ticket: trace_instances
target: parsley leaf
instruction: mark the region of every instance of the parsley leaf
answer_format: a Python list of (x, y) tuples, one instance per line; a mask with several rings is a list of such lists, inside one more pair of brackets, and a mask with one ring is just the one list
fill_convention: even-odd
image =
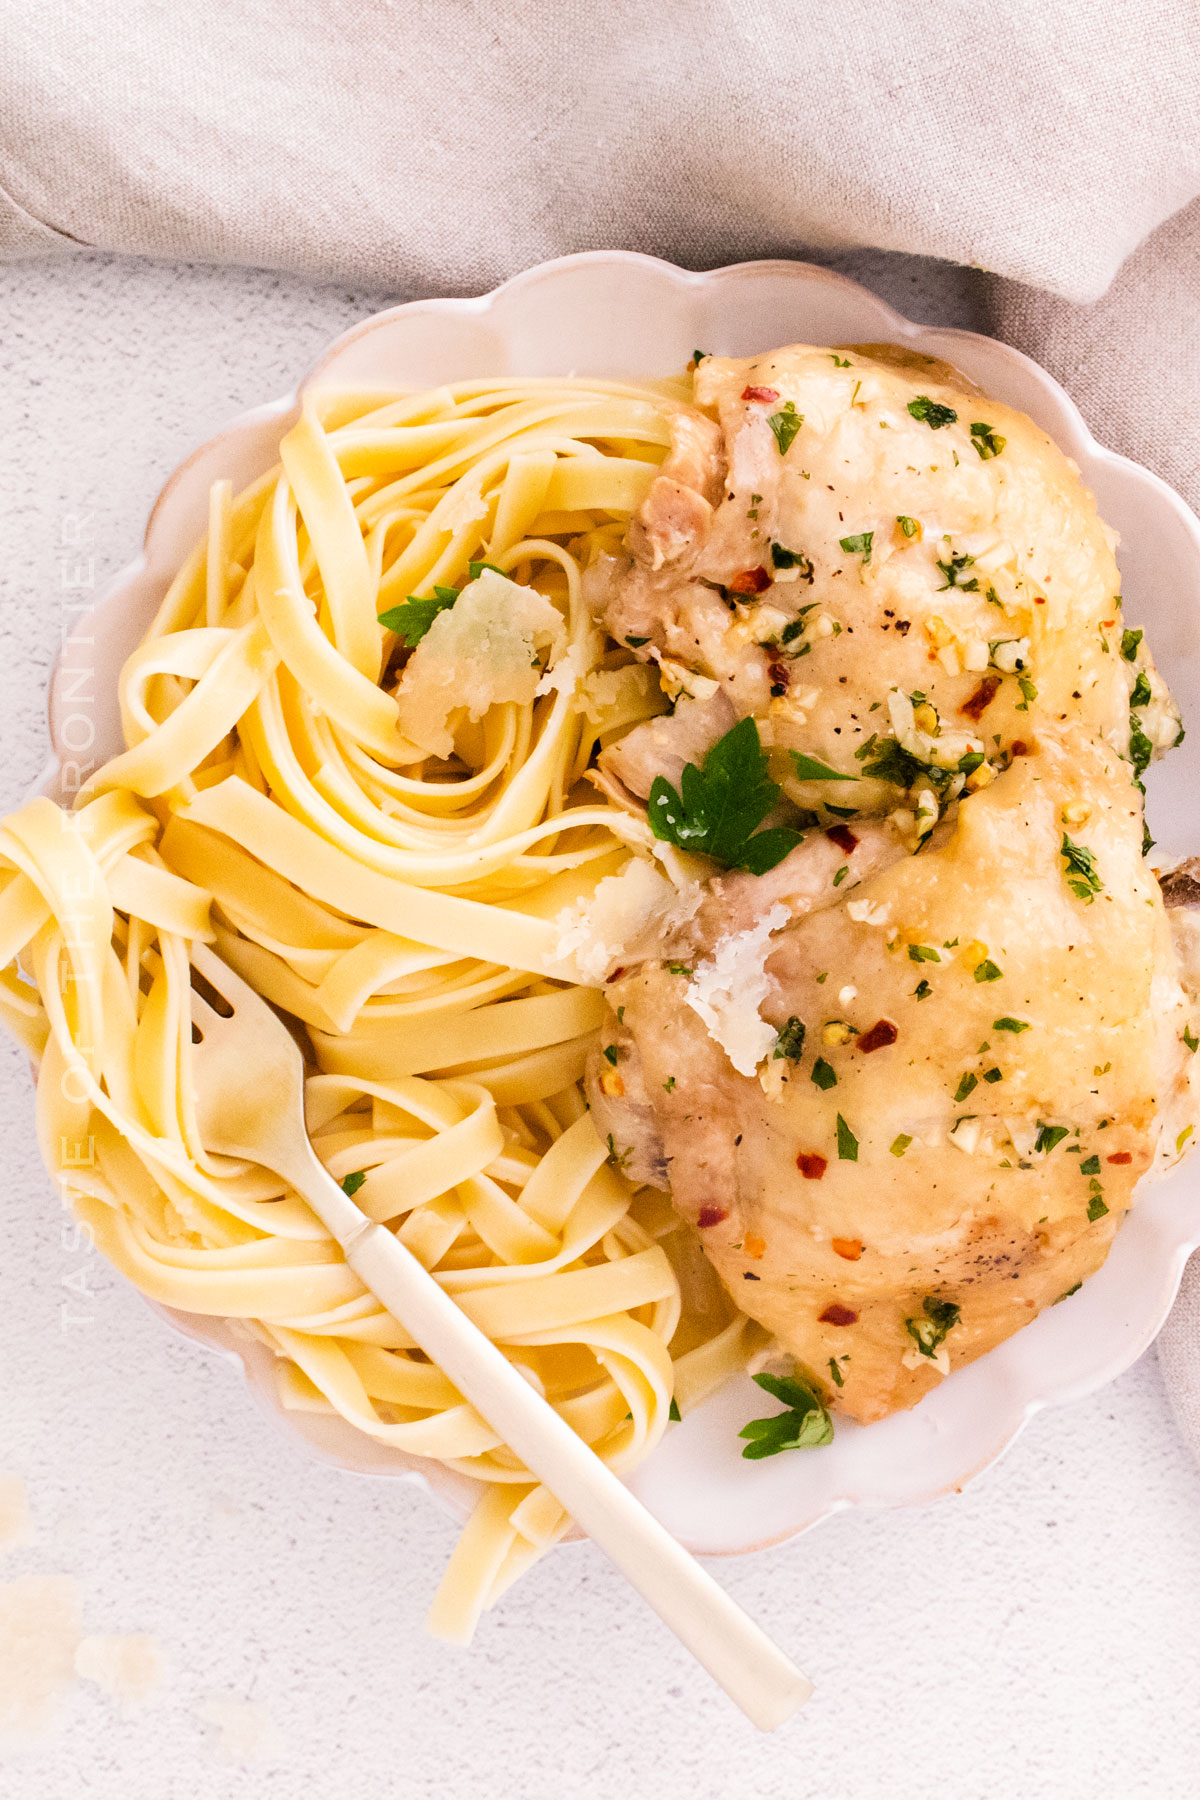
[(786, 454), (804, 422), (804, 415), (797, 413), (793, 402), (787, 401), (781, 410), (769, 416), (767, 422), (775, 437), (780, 455)]
[(1121, 654), (1125, 661), (1134, 662), (1144, 634), (1142, 630), (1124, 629), (1122, 633), (1121, 646)]
[(609, 1044), (603, 1048), (603, 1054), (606, 1060), (614, 1067), (617, 1065), (619, 1058), (619, 1052), (618, 1047), (614, 1044)]
[(1152, 697), (1152, 692), (1145, 669), (1139, 671), (1135, 685), (1130, 696), (1130, 707), (1143, 707), (1151, 703)]
[(468, 567), (470, 580), (477, 580), (484, 571), (492, 571), (508, 579), (507, 573), (497, 565), (487, 561), (480, 560), (469, 562)]
[(452, 608), (459, 596), (460, 590), (449, 586), (435, 585), (433, 597), (409, 595), (404, 602), (377, 615), (380, 624), (397, 634), (408, 647), (413, 648), (423, 639), (439, 614)]
[(1067, 883), (1074, 893), (1086, 903), (1091, 904), (1096, 893), (1103, 891), (1103, 884), (1098, 875), (1094, 852), (1085, 846), (1076, 844), (1064, 833), (1060, 849), (1067, 866)]
[(932, 987), (928, 980), (922, 978), (914, 992), (915, 997), (919, 1002), (931, 996), (933, 991)]
[(780, 788), (768, 775), (768, 759), (761, 746), (757, 725), (751, 716), (740, 721), (707, 752), (702, 768), (688, 762), (684, 767), (678, 793), (662, 775), (654, 778), (647, 811), (654, 836), (689, 852), (706, 854), (727, 866), (760, 875), (775, 867), (802, 839), (800, 832), (785, 826), (758, 832), (757, 828), (779, 800)]
[(978, 1078), (973, 1072), (965, 1072), (961, 1078), (953, 1098), (955, 1104), (961, 1103), (973, 1092), (978, 1083)]
[(829, 1414), (815, 1393), (798, 1379), (776, 1377), (765, 1372), (753, 1376), (756, 1384), (787, 1407), (785, 1412), (748, 1422), (739, 1433), (739, 1437), (749, 1440), (741, 1453), (745, 1459), (760, 1460), (788, 1449), (812, 1448), (825, 1446), (833, 1440), (833, 1426)]
[(1034, 1147), (1035, 1151), (1048, 1154), (1069, 1134), (1068, 1128), (1064, 1126), (1049, 1126), (1038, 1120), (1037, 1125), (1037, 1134)]
[(918, 533), (919, 523), (915, 518), (905, 515), (897, 515), (896, 520), (904, 537), (910, 539)]
[(848, 554), (860, 554), (864, 566), (871, 562), (873, 535), (873, 530), (862, 532), (839, 539), (841, 549)]
[(789, 752), (794, 765), (797, 778), (808, 781), (857, 781), (859, 777), (853, 774), (842, 774), (821, 761), (802, 752), (793, 750)]
[(1131, 709), (1130, 716), (1130, 759), (1133, 765), (1135, 781), (1140, 785), (1141, 779), (1153, 758), (1153, 744), (1143, 729), (1140, 720)]
[(919, 395), (907, 404), (907, 410), (914, 419), (928, 424), (931, 429), (936, 430), (956, 423), (958, 415), (954, 409), (933, 401), (927, 395)]
[(828, 1364), (831, 1378), (835, 1385), (840, 1388), (844, 1386), (844, 1379), (837, 1358), (830, 1358)]
[(961, 1309), (956, 1303), (941, 1300), (933, 1296), (926, 1296), (923, 1301), (923, 1317), (905, 1319), (906, 1330), (915, 1343), (921, 1355), (933, 1359), (948, 1333), (960, 1321)]
[(854, 1162), (858, 1161), (859, 1142), (840, 1113), (836, 1117), (837, 1143), (839, 1159)]
[(1095, 1222), (1108, 1213), (1109, 1208), (1099, 1193), (1094, 1193), (1089, 1200), (1087, 1211), (1088, 1222)]
[(668, 1416), (670, 1422), (681, 1422), (682, 1416), (676, 1399), (673, 1397), (670, 1402)]
[(802, 1057), (806, 1031), (806, 1025), (798, 1016), (792, 1015), (778, 1032), (772, 1054), (772, 1060), (784, 1058), (797, 1063)]
[(343, 1179), (341, 1185), (347, 1195), (353, 1197), (364, 1184), (366, 1177), (366, 1171), (358, 1170), (347, 1174)]
[(985, 460), (999, 456), (1006, 445), (1006, 439), (993, 431), (989, 424), (979, 422), (970, 423), (969, 429), (971, 440), (980, 457)]
[(908, 957), (915, 962), (929, 962), (940, 963), (942, 959), (938, 950), (934, 947), (909, 943), (908, 950)]
[(831, 1065), (823, 1058), (818, 1058), (811, 1071), (811, 1080), (819, 1089), (827, 1090), (837, 1085), (837, 1076)]
[(976, 968), (974, 972), (974, 978), (977, 983), (991, 982), (1002, 978), (1002, 971), (991, 959), (985, 959)]
[(831, 358), (836, 366), (842, 368), (847, 368), (851, 366), (849, 359), (843, 359), (836, 355), (831, 353)]
[(1093, 1153), (1079, 1165), (1081, 1174), (1094, 1176), (1099, 1175), (1100, 1165), (1098, 1154)]
[(1004, 1016), (993, 1021), (992, 1030), (1019, 1034), (1030, 1029), (1030, 1022), (1021, 1020), (1008, 1016)]
[(911, 1135), (905, 1134), (899, 1134), (893, 1141), (890, 1147), (890, 1152), (893, 1156), (902, 1157), (913, 1141)]
[(1183, 1034), (1183, 1041), (1190, 1052), (1194, 1054), (1200, 1046), (1200, 1040), (1193, 1034), (1189, 1025), (1186, 1025)]

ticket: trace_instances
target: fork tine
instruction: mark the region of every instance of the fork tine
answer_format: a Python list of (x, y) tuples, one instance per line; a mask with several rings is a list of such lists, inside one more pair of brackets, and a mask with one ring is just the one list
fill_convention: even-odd
[[(262, 1005), (260, 998), (229, 965), (202, 944), (194, 943), (191, 950), (191, 965), (235, 1013), (239, 1006), (252, 1006), (257, 1002)], [(215, 1009), (198, 994), (198, 998), (215, 1013)], [(193, 987), (194, 995), (198, 991)]]

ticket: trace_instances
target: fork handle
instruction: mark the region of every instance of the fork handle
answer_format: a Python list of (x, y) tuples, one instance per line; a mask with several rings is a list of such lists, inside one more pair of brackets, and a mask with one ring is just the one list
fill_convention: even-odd
[(773, 1731), (809, 1698), (812, 1683), (673, 1537), (524, 1378), (396, 1237), (377, 1223), (347, 1235), (343, 1246), (348, 1264), (492, 1428), (509, 1445), (759, 1729)]

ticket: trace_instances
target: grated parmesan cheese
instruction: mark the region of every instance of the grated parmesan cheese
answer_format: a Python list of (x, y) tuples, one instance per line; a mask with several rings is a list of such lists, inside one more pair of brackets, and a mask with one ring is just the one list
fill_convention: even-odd
[(455, 745), (449, 722), (453, 713), (464, 710), (472, 722), (481, 718), (491, 706), (503, 703), (530, 704), (542, 679), (534, 651), (549, 645), (553, 656), (564, 637), (563, 619), (555, 607), (535, 589), (518, 584), (491, 570), (466, 586), (453, 606), (438, 614), (407, 663), (396, 695), (400, 728), (415, 744), (435, 755), (450, 756)]
[(634, 856), (622, 871), (601, 880), (592, 895), (563, 910), (554, 921), (560, 935), (554, 952), (562, 977), (598, 987), (626, 955), (626, 946), (675, 905), (678, 898), (674, 885), (647, 859)]
[(686, 1002), (704, 1022), (712, 1038), (722, 1047), (736, 1071), (751, 1077), (775, 1041), (777, 1031), (760, 1017), (758, 1009), (771, 987), (764, 967), (771, 935), (789, 921), (789, 911), (778, 903), (751, 929), (730, 935), (718, 943), (710, 958), (696, 966), (685, 994)]

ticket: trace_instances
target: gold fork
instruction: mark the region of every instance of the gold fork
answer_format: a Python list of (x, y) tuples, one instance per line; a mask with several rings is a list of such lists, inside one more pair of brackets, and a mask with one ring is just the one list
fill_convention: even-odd
[(631, 1493), (386, 1227), (369, 1220), (320, 1163), (307, 1136), (304, 1112), (304, 1066), (300, 1050), (284, 1023), (253, 990), (208, 948), (193, 944), (192, 964), (223, 1010), (192, 986), (196, 1118), (203, 1141), (214, 1152), (258, 1163), (282, 1178), (301, 1195), (340, 1246), (349, 1267), (616, 1566), (759, 1729), (774, 1730), (808, 1698), (812, 1684)]

